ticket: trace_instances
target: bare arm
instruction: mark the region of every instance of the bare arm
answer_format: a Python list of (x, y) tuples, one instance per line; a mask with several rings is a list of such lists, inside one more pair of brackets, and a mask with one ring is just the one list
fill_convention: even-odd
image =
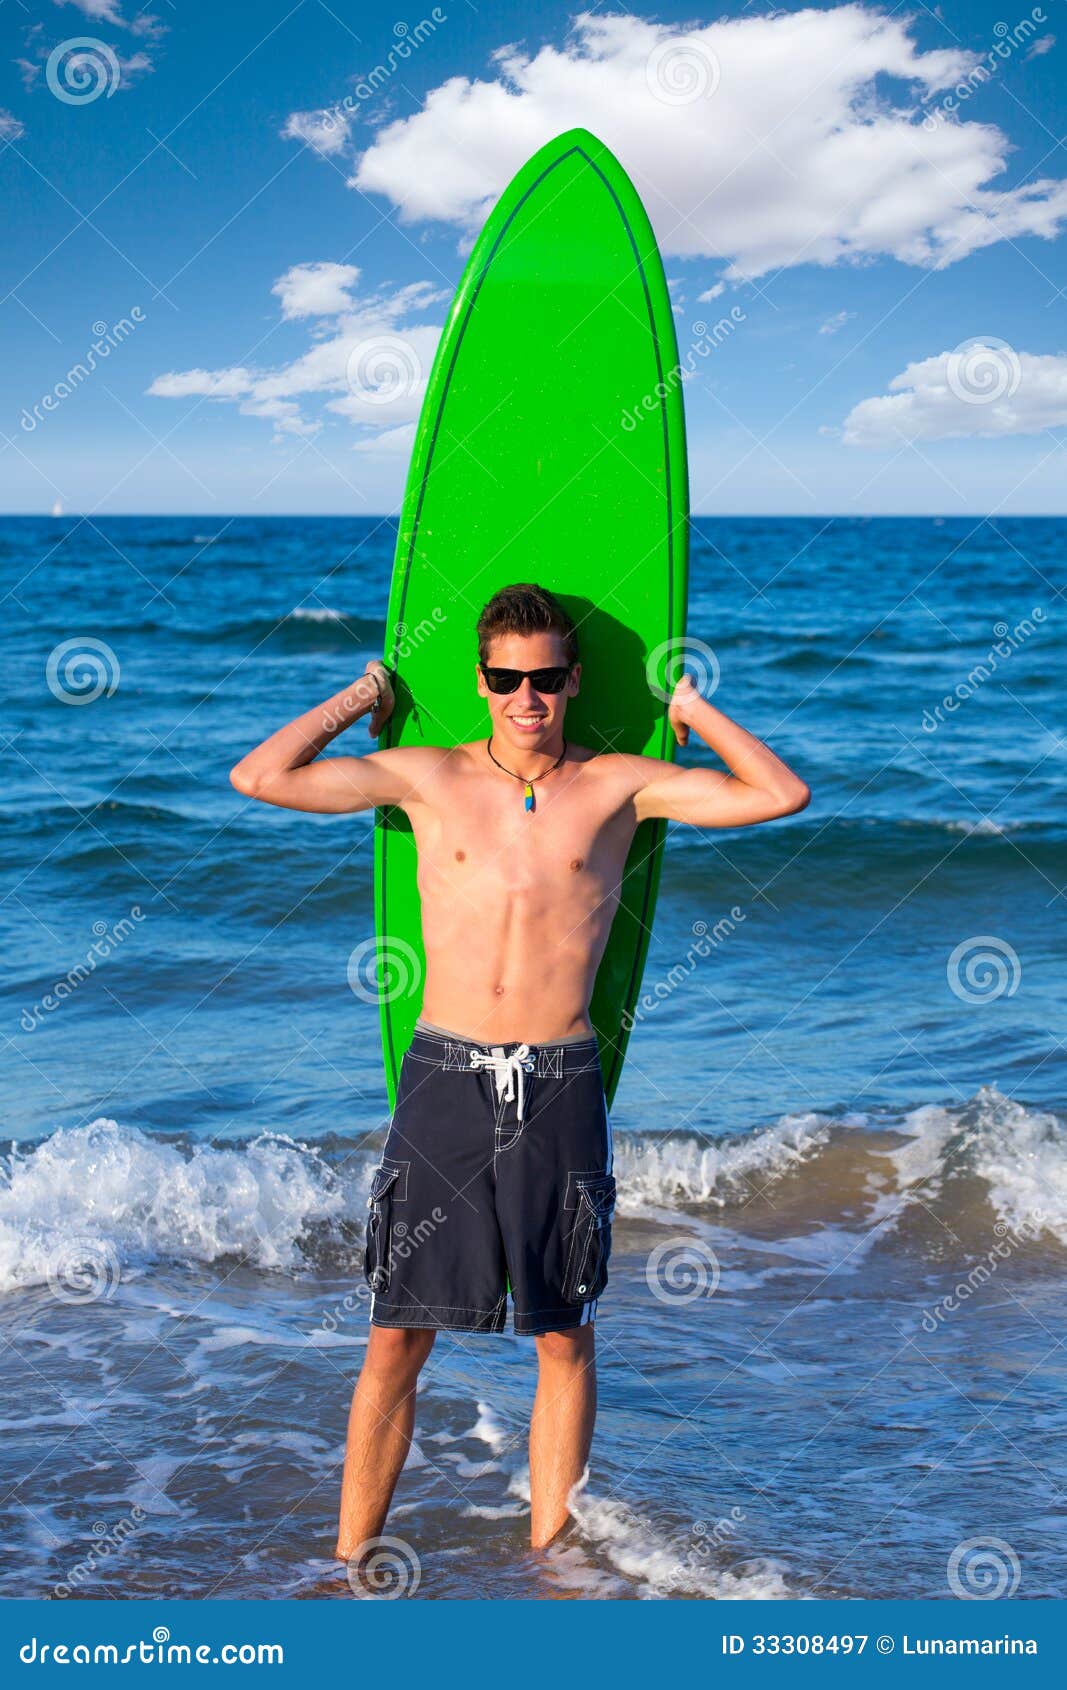
[(702, 697), (690, 677), (684, 676), (675, 689), (669, 713), (679, 744), (686, 745), (691, 730), (722, 759), (731, 773), (701, 768), (686, 768), (648, 758), (648, 778), (634, 797), (638, 820), (659, 817), (699, 826), (733, 827), (750, 825), (799, 811), (809, 803), (810, 789), (770, 748)]
[(273, 734), (237, 763), (229, 776), (234, 787), (246, 796), (285, 808), (324, 813), (355, 812), (386, 805), (402, 806), (411, 801), (424, 756), (422, 750), (388, 750), (365, 756), (320, 757), (323, 750), (343, 731), (364, 716), (371, 715), (370, 732), (377, 734), (393, 709), (393, 694), (384, 665), (373, 661), (358, 680)]

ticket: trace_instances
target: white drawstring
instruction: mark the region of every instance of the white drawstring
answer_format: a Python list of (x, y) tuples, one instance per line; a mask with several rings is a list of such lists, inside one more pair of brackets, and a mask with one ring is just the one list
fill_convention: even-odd
[(536, 1066), (528, 1045), (523, 1043), (509, 1056), (504, 1054), (503, 1047), (494, 1047), (490, 1052), (472, 1048), (470, 1055), (471, 1070), (490, 1069), (494, 1074), (498, 1098), (503, 1095), (507, 1102), (515, 1101), (517, 1076), (517, 1118), (520, 1123), (524, 1117), (524, 1074), (533, 1072)]

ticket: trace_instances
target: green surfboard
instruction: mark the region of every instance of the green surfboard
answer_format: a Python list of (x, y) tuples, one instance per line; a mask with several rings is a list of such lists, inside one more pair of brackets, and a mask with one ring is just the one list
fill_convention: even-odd
[[(577, 620), (583, 672), (580, 694), (567, 708), (567, 737), (595, 749), (673, 756), (666, 699), (685, 629), (688, 497), (683, 406), (672, 310), (656, 240), (636, 190), (615, 157), (590, 133), (572, 129), (542, 148), (512, 180), (479, 235), (452, 303), (423, 402), (403, 503), (387, 619), (385, 661), (397, 674), (397, 707), (379, 742), (384, 746), (460, 744), (488, 733), (488, 714), (474, 687), (476, 617), (493, 592), (510, 582), (535, 581), (557, 594)], [(408, 818), (392, 809), (378, 811), (375, 844), (375, 902), (385, 1071), (391, 1104), (421, 998), (423, 960), (415, 846)], [(650, 934), (666, 828), (646, 822), (637, 831), (591, 1005), (610, 1103), (618, 1083)]]

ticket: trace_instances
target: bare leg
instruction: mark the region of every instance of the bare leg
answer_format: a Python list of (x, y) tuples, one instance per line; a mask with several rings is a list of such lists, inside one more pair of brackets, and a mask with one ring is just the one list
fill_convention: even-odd
[(372, 1325), (364, 1364), (354, 1391), (349, 1417), (336, 1556), (346, 1562), (364, 1544), (381, 1534), (396, 1483), (410, 1447), (415, 1415), (415, 1391), (418, 1374), (434, 1343), (434, 1331), (384, 1328)]
[(568, 1495), (581, 1478), (588, 1462), (596, 1411), (595, 1346), (593, 1325), (538, 1336), (539, 1378), (530, 1425), (531, 1543), (536, 1548), (547, 1546), (569, 1519)]

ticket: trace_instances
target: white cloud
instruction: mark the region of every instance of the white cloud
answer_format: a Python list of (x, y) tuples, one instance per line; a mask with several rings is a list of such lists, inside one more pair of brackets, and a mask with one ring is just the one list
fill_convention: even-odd
[(119, 0), (53, 0), (56, 5), (74, 5), (87, 17), (95, 21), (107, 23), (117, 27), (127, 27), (123, 17)]
[(124, 17), (120, 0), (53, 0), (57, 6), (73, 5), (92, 21), (128, 29), (134, 34), (154, 38), (166, 33), (166, 27), (158, 16), (140, 11), (129, 21)]
[(20, 139), (25, 133), (24, 125), (9, 111), (5, 108), (0, 108), (0, 141), (8, 142)]
[(128, 26), (133, 34), (146, 36), (154, 39), (168, 32), (167, 27), (160, 18), (152, 14), (140, 12), (130, 22)]
[(196, 368), (183, 372), (171, 372), (155, 379), (148, 391), (153, 395), (171, 398), (202, 396), (214, 398), (233, 398), (252, 391), (253, 373), (242, 367), (212, 371)]
[(1054, 35), (1048, 34), (1035, 40), (1025, 56), (1026, 61), (1045, 55), (1055, 47), (1057, 39)]
[[(151, 395), (174, 399), (203, 398), (237, 403), (242, 414), (272, 420), (276, 433), (309, 437), (320, 430), (328, 413), (371, 431), (366, 437), (368, 448), (394, 454), (402, 448), (402, 431), (417, 419), (442, 326), (412, 320), (449, 297), (426, 282), (411, 283), (393, 290), (360, 296), (353, 292), (360, 274), (356, 267), (325, 262), (293, 266), (272, 286), (287, 320), (311, 320), (312, 345), (294, 360), (268, 368), (231, 367), (211, 370), (199, 367), (157, 375), (147, 390)], [(308, 417), (305, 404), (313, 395), (320, 398), (321, 415)]]
[[(25, 88), (29, 91), (38, 85), (42, 68), (53, 52), (69, 48), (71, 40), (90, 43), (62, 53), (55, 71), (61, 85), (78, 92), (102, 82), (109, 95), (135, 87), (140, 78), (154, 71), (154, 61), (147, 51), (140, 49), (125, 57), (109, 44), (92, 37), (73, 36), (66, 42), (54, 39), (40, 20), (24, 31), (25, 56), (15, 59)], [(130, 21), (124, 17), (118, 0), (53, 0), (56, 7), (75, 6), (90, 22), (124, 29), (151, 44), (167, 33), (167, 26), (155, 15), (139, 11)]]
[(138, 76), (148, 74), (154, 70), (153, 62), (147, 54), (139, 51), (126, 58), (119, 57), (119, 64), (121, 80), (117, 86), (129, 86)]
[(1004, 172), (1010, 142), (995, 125), (956, 119), (922, 127), (923, 99), (956, 84), (980, 57), (958, 49), (921, 51), (910, 35), (915, 21), (854, 4), (721, 21), (682, 32), (629, 15), (579, 16), (564, 46), (546, 45), (533, 55), (511, 46), (498, 52), (492, 79), (451, 78), (428, 93), (421, 111), (381, 128), (356, 163), (353, 184), (391, 198), (405, 220), (434, 219), (456, 225), (469, 239), (510, 177), (538, 146), (569, 126), (587, 126), (616, 152), (643, 196), (664, 251), (673, 257), (723, 258), (725, 279), (735, 280), (802, 263), (825, 265), (886, 254), (908, 264), (940, 268), (985, 245), (1030, 233), (1051, 237), (1067, 217), (1067, 182), (1043, 178), (1018, 188), (987, 186)]
[(317, 317), (337, 315), (352, 309), (354, 303), (348, 290), (356, 283), (360, 273), (357, 267), (327, 262), (320, 262), (293, 266), (274, 284), (272, 291), (282, 301), (282, 313), (285, 318)]
[(843, 309), (825, 320), (821, 323), (818, 331), (820, 335), (833, 335), (849, 321), (855, 318), (856, 313)]
[(340, 107), (292, 112), (280, 133), (283, 138), (299, 140), (323, 156), (333, 156), (342, 152), (348, 143), (351, 114)]
[(898, 447), (902, 441), (931, 441), (950, 438), (1036, 434), (1050, 428), (1067, 427), (1067, 355), (1036, 355), (1018, 352), (994, 338), (972, 342), (909, 366), (889, 383), (889, 393), (859, 402), (846, 419), (843, 432), (844, 443), (872, 447)]
[(415, 438), (415, 422), (411, 422), (386, 430), (379, 434), (363, 437), (355, 442), (354, 450), (365, 453), (407, 457), (410, 453)]

